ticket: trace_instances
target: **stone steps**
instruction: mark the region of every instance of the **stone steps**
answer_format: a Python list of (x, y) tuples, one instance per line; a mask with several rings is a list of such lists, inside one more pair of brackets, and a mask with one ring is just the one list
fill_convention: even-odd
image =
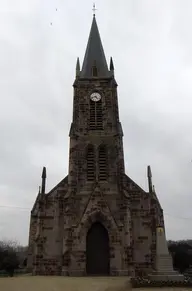
[(163, 256), (159, 256), (157, 259), (157, 268), (160, 270), (166, 271), (170, 271), (174, 269), (173, 268), (172, 259), (170, 255), (165, 255)]

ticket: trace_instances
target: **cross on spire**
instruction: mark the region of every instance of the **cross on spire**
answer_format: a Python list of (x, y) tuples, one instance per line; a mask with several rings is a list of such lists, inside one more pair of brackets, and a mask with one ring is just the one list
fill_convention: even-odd
[(93, 10), (92, 8), (93, 12), (93, 16), (95, 16), (95, 13), (97, 9), (96, 10), (95, 3), (93, 3)]

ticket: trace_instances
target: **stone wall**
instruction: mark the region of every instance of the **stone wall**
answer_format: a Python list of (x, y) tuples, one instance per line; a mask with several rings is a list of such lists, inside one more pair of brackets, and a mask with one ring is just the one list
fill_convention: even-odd
[(28, 272), (32, 272), (33, 268), (33, 260), (35, 248), (35, 241), (37, 229), (37, 215), (35, 216), (31, 215), (30, 221), (29, 234), (28, 252), (27, 264), (27, 268)]
[[(35, 271), (36, 274), (52, 275), (64, 274), (62, 275), (86, 275), (86, 236), (88, 230), (95, 221), (99, 221), (104, 225), (108, 232), (110, 245), (110, 275), (132, 275), (141, 271), (146, 272), (150, 272), (153, 263), (152, 256), (155, 255), (152, 251), (153, 242), (152, 223), (155, 216), (151, 214), (151, 194), (143, 191), (133, 182), (126, 178), (128, 180), (123, 193), (113, 193), (116, 189), (111, 189), (106, 183), (104, 188), (98, 184), (87, 184), (83, 191), (76, 194), (66, 192), (64, 196), (60, 186), (50, 194), (45, 196), (44, 209), (41, 223), (42, 227), (41, 232), (36, 240)], [(31, 227), (31, 240), (35, 233), (35, 222), (33, 222), (33, 236)]]

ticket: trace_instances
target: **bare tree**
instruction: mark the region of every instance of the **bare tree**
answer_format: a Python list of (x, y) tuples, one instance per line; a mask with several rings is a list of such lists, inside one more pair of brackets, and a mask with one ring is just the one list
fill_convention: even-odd
[(1, 270), (5, 270), (9, 275), (9, 276), (13, 276), (14, 274), (15, 269), (18, 268), (19, 264), (19, 260), (17, 254), (17, 250), (19, 246), (19, 245), (16, 241), (12, 240), (5, 240), (7, 239), (0, 241), (0, 268)]

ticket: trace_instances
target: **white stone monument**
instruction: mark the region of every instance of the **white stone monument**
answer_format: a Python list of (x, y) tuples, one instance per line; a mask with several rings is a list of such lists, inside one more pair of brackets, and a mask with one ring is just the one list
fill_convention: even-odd
[(172, 257), (168, 249), (166, 238), (164, 227), (157, 227), (156, 232), (156, 262), (155, 270), (149, 275), (149, 279), (152, 281), (172, 281), (176, 282), (180, 281), (184, 281), (184, 276), (176, 271), (174, 271), (173, 266)]

